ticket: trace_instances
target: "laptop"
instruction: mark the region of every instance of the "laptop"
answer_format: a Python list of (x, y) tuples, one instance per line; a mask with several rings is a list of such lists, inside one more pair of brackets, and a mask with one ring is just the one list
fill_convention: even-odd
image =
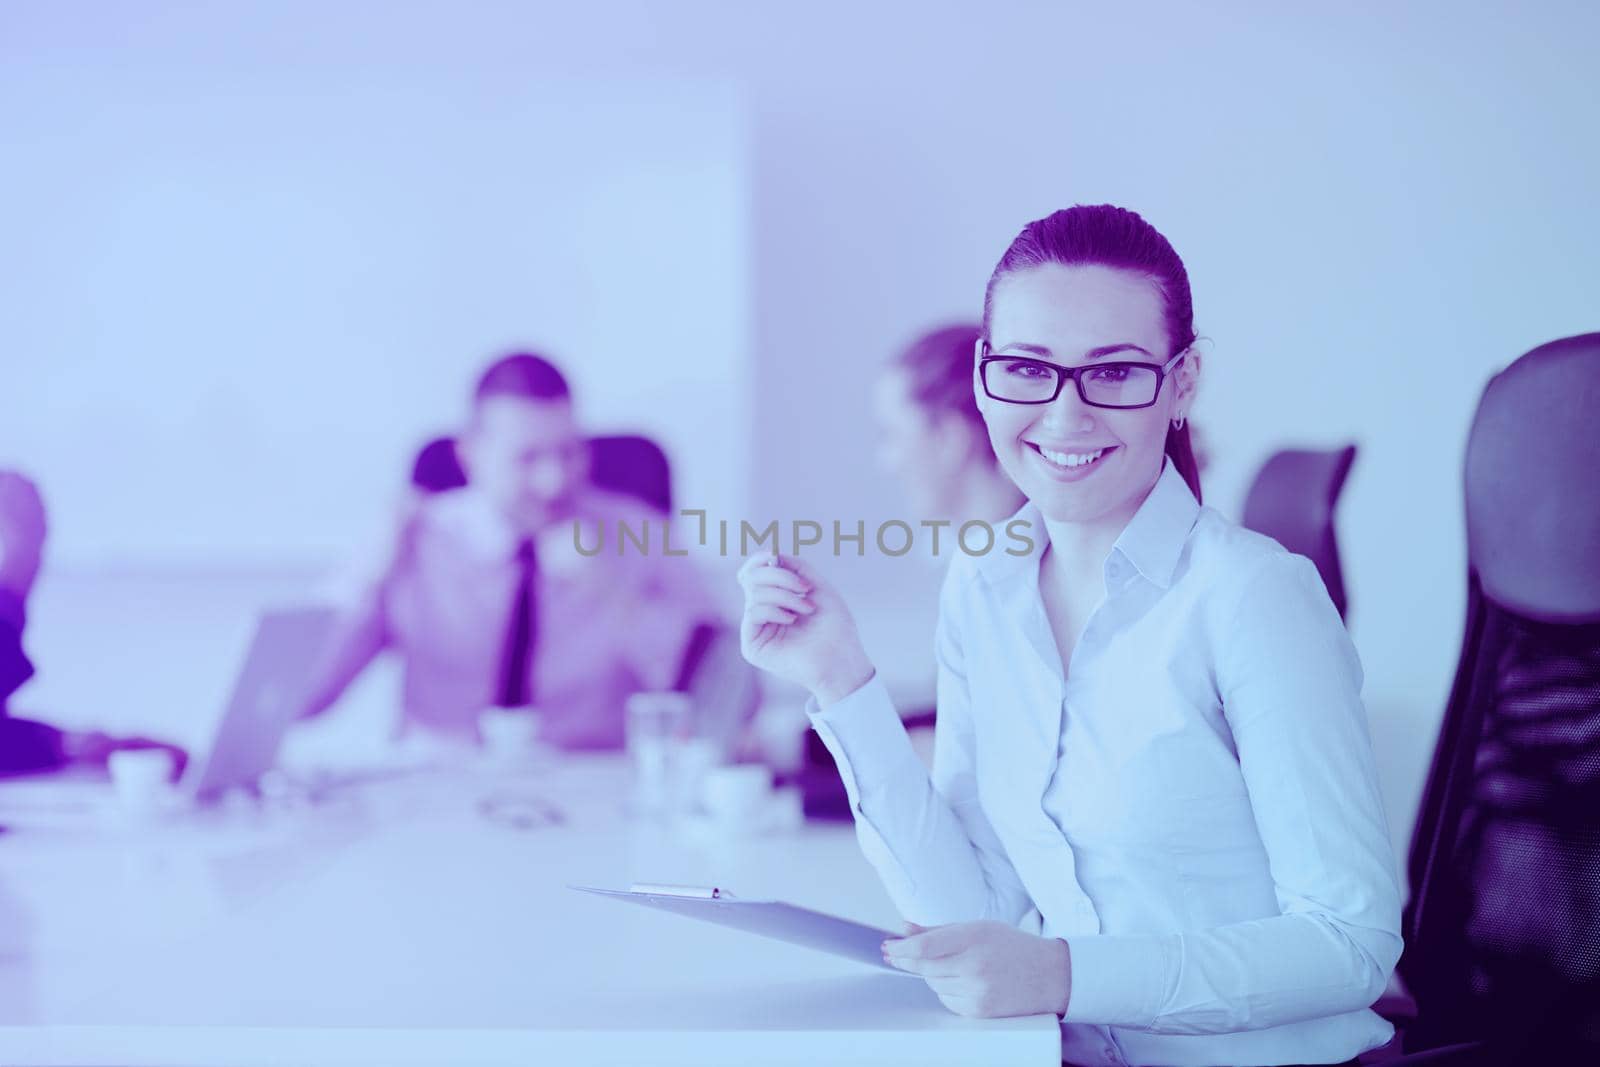
[(328, 606), (268, 611), (261, 615), (228, 702), (218, 722), (211, 744), (190, 764), (179, 787), (181, 792), (203, 803), (213, 801), (231, 789), (254, 789), (262, 775), (274, 767), (283, 738), (294, 721), (312, 680), (312, 671), (320, 664), (336, 628), (337, 612)]
[(760, 702), (760, 684), (757, 672), (743, 659), (737, 628), (703, 621), (692, 632), (680, 665), (674, 689), (688, 695), (692, 703), (696, 734), (712, 740), (726, 752), (733, 751)]

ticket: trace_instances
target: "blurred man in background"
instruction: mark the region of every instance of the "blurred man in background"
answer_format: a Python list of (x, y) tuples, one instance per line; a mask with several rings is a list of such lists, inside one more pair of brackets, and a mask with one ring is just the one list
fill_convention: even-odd
[[(566, 748), (617, 747), (623, 742), (625, 698), (635, 690), (671, 687), (695, 623), (717, 617), (708, 589), (689, 559), (662, 553), (665, 517), (634, 498), (597, 489), (589, 480), (589, 453), (565, 379), (553, 364), (536, 354), (507, 355), (484, 371), (475, 392), (469, 424), (456, 448), (467, 484), (421, 499), (402, 522), (389, 563), (350, 611), (305, 709), (308, 717), (326, 710), (382, 649), (394, 649), (403, 662), (403, 732), (418, 730), (461, 739), (476, 739), (479, 715), (489, 708), (538, 708), (541, 738)], [(649, 528), (649, 551), (617, 552), (618, 521), (636, 531)], [(590, 556), (577, 551), (573, 525), (580, 522), (586, 551), (603, 529), (605, 550)]]

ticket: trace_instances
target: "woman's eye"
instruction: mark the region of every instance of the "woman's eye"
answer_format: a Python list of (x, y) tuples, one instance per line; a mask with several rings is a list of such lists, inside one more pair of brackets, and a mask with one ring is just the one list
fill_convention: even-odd
[(1017, 363), (1008, 366), (1008, 372), (1012, 377), (1031, 378), (1045, 378), (1051, 376), (1051, 372), (1045, 368), (1035, 364)]
[(1093, 382), (1111, 384), (1120, 383), (1128, 377), (1128, 368), (1121, 366), (1107, 366), (1093, 369), (1090, 376)]

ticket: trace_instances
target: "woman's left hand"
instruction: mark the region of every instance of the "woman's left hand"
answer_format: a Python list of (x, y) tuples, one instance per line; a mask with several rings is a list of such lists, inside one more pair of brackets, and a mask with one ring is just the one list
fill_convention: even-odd
[(884, 959), (894, 967), (923, 977), (945, 1006), (958, 1015), (973, 1017), (1002, 1017), (1065, 1012), (1070, 995), (1070, 952), (1065, 941), (1032, 935), (998, 921), (981, 921), (926, 928), (910, 925), (906, 937), (884, 941)]

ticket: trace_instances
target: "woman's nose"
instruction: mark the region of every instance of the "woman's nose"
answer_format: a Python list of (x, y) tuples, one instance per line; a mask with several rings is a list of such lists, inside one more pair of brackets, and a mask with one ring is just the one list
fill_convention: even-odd
[(1083, 401), (1078, 393), (1075, 383), (1067, 380), (1057, 398), (1046, 406), (1042, 419), (1045, 425), (1053, 430), (1065, 433), (1080, 433), (1094, 428), (1095, 420), (1094, 409)]

